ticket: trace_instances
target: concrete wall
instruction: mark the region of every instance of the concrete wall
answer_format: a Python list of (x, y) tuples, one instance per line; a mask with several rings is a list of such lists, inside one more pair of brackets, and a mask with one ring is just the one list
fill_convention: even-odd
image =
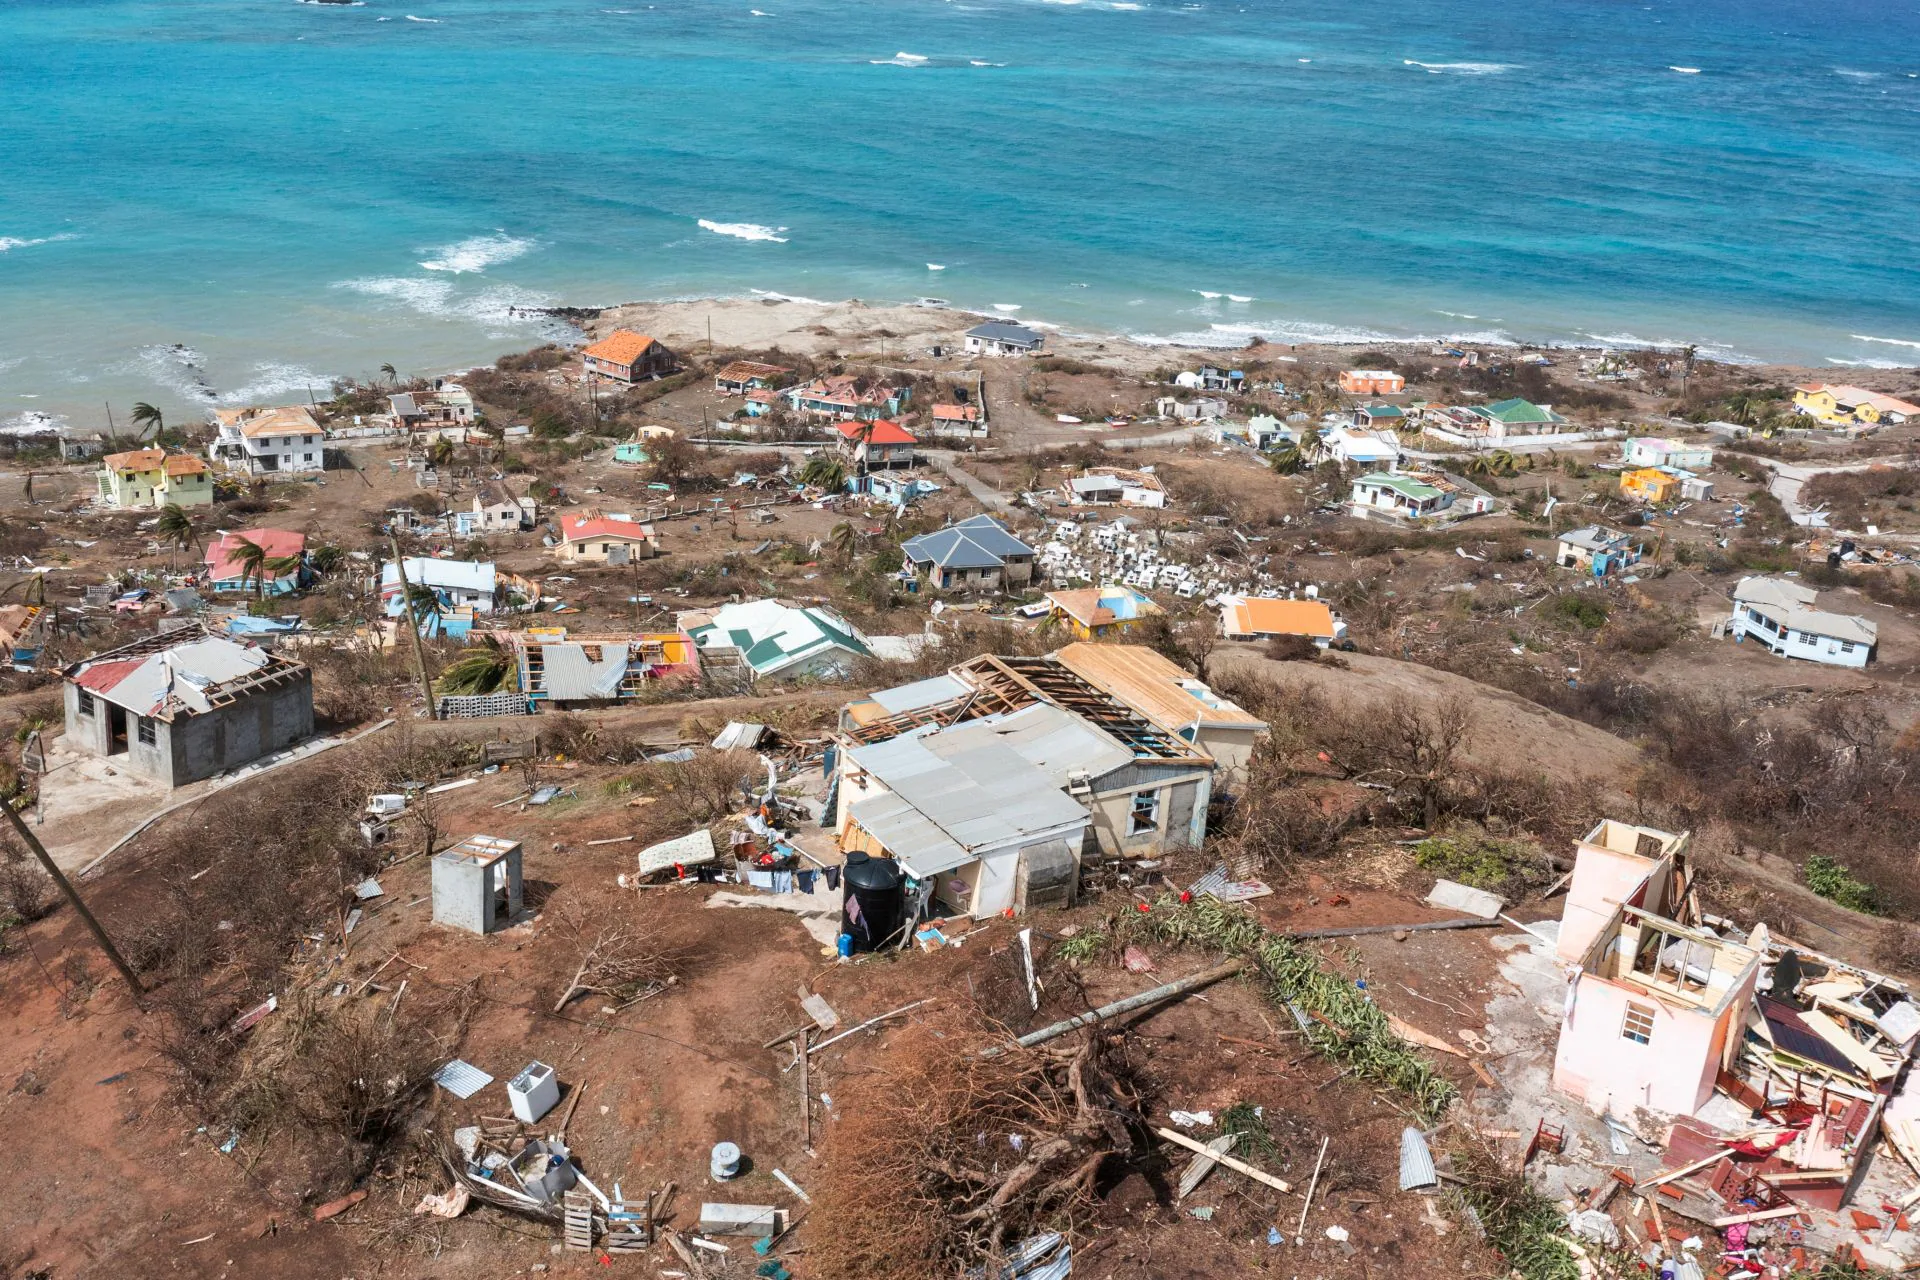
[(1650, 859), (1582, 843), (1578, 849), (1555, 953), (1565, 963), (1578, 964), (1612, 916), (1648, 876), (1656, 864)]
[(126, 719), (126, 744), (119, 756), (129, 770), (176, 787), (245, 765), (312, 735), (313, 714), (310, 676), (303, 672), (298, 679), (245, 697), (201, 715), (183, 716), (172, 723), (151, 719), (154, 743), (140, 742), (140, 717), (95, 694), (91, 717), (79, 714), (79, 687), (69, 682), (64, 689), (67, 740), (73, 748), (102, 756), (112, 755), (111, 729), (116, 711)]
[[(1718, 1019), (1703, 1011), (1676, 1009), (1619, 983), (1584, 973), (1578, 980), (1573, 1011), (1565, 1015), (1556, 1052), (1553, 1082), (1555, 1089), (1579, 1099), (1596, 1114), (1609, 1109), (1618, 1117), (1639, 1106), (1671, 1114), (1691, 1114), (1708, 1100), (1728, 1039), (1728, 1023), (1745, 1004), (1751, 981), (1726, 1004), (1726, 1012)], [(1641, 1044), (1621, 1034), (1629, 1003), (1653, 1011), (1653, 1030), (1648, 1043)]]
[[(1211, 794), (1212, 770), (1165, 768), (1157, 772), (1150, 766), (1126, 766), (1095, 781), (1095, 794), (1085, 800), (1093, 816), (1093, 830), (1101, 851), (1114, 856), (1154, 857), (1173, 847), (1199, 848), (1204, 841), (1206, 812)], [(1128, 835), (1134, 795), (1143, 791), (1157, 791), (1159, 798), (1157, 825), (1152, 831)], [(1176, 807), (1186, 807), (1176, 793), (1191, 795), (1192, 810), (1186, 821), (1176, 824)]]
[(312, 735), (314, 728), (311, 675), (303, 670), (295, 679), (240, 698), (234, 702), (202, 714), (184, 717), (169, 725), (161, 724), (160, 744), (171, 751), (171, 785), (181, 785), (242, 766)]

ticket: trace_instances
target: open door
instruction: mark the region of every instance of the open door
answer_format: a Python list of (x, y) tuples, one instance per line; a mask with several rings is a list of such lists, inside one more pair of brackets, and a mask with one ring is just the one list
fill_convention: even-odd
[(107, 749), (109, 755), (126, 753), (128, 749), (128, 712), (122, 707), (109, 703), (107, 706), (109, 731)]

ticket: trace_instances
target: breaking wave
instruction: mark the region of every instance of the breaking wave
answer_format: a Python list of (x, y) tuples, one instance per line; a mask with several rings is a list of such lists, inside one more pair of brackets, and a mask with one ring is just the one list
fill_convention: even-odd
[(1502, 74), (1515, 68), (1516, 64), (1476, 62), (1429, 63), (1411, 59), (1403, 59), (1403, 65), (1421, 68), (1431, 74), (1452, 74), (1476, 76)]
[(529, 238), (518, 238), (499, 232), (489, 235), (471, 237), (457, 243), (423, 251), (438, 255), (418, 264), (426, 270), (456, 274), (479, 273), (491, 266), (518, 258), (535, 247), (535, 241)]
[(770, 227), (759, 224), (745, 223), (724, 223), (702, 218), (697, 220), (699, 227), (712, 233), (752, 241), (786, 243), (788, 238), (778, 233), (786, 231), (786, 227)]

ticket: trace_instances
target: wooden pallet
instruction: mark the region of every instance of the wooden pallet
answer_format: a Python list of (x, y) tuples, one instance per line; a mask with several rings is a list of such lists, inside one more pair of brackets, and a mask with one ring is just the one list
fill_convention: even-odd
[(563, 1193), (563, 1242), (566, 1249), (577, 1251), (590, 1251), (593, 1246), (593, 1201), (585, 1191), (571, 1190)]

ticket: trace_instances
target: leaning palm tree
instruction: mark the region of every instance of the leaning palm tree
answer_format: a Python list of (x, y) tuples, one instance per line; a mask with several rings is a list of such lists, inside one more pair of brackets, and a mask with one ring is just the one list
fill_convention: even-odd
[(390, 385), (397, 383), (397, 371), (394, 365), (389, 362), (380, 366), (380, 372), (382, 376)]
[(833, 527), (829, 535), (829, 544), (843, 564), (851, 561), (859, 541), (859, 533), (851, 523), (843, 521)]
[(139, 402), (132, 408), (131, 421), (141, 429), (136, 436), (143, 435), (149, 427), (157, 436), (164, 428), (164, 418), (161, 410), (149, 402)]
[(172, 568), (178, 551), (190, 545), (198, 546), (199, 539), (190, 514), (178, 504), (168, 503), (162, 509), (156, 525), (156, 535), (169, 545), (169, 567)]
[(483, 637), (480, 645), (470, 648), (443, 670), (436, 684), (437, 692), (444, 695), (484, 695), (500, 691), (515, 672), (515, 655), (490, 636)]
[(239, 568), (241, 588), (244, 592), (249, 581), (256, 583), (256, 595), (263, 593), (263, 577), (267, 560), (270, 558), (264, 548), (244, 536), (236, 536), (228, 549), (229, 560)]
[(307, 563), (314, 572), (323, 576), (331, 574), (339, 568), (346, 560), (347, 554), (342, 548), (332, 544), (324, 544), (308, 552)]
[(846, 469), (839, 459), (827, 453), (819, 453), (810, 457), (800, 470), (798, 477), (803, 483), (830, 491), (836, 491), (845, 487)]
[(1305, 461), (1300, 445), (1289, 441), (1273, 451), (1267, 463), (1272, 471), (1281, 475), (1293, 475), (1301, 470)]
[(1515, 455), (1508, 450), (1498, 449), (1486, 455), (1487, 473), (1498, 476), (1512, 476), (1518, 471)]

